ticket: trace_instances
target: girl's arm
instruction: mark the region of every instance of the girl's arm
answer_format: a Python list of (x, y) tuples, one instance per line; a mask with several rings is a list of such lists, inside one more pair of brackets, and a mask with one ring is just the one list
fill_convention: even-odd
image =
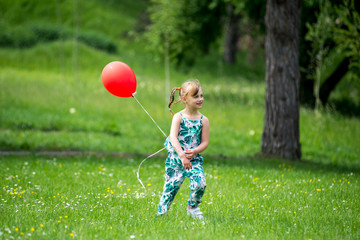
[(178, 155), (183, 164), (183, 167), (186, 169), (190, 169), (193, 167), (192, 166), (189, 159), (186, 156), (178, 140), (178, 135), (180, 127), (181, 119), (181, 117), (179, 113), (178, 113), (174, 115), (171, 126), (170, 133), (170, 141), (174, 149)]
[(206, 149), (209, 143), (209, 122), (208, 118), (204, 116), (203, 118), (202, 125), (202, 129), (201, 142), (199, 146), (193, 149), (189, 150), (186, 151), (187, 157), (189, 159), (191, 159), (196, 155), (200, 153)]

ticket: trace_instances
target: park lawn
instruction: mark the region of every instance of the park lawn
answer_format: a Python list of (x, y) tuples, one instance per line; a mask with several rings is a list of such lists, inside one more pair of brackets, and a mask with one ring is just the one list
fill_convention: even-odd
[[(205, 215), (205, 222), (194, 220), (186, 216), (186, 200), (189, 193), (187, 180), (176, 198), (169, 214), (163, 218), (156, 218), (155, 213), (163, 183), (164, 165), (164, 152), (143, 164), (140, 175), (146, 187), (144, 192), (136, 177), (136, 170), (143, 157), (162, 148), (164, 137), (132, 98), (123, 99), (112, 96), (102, 86), (100, 77), (102, 68), (112, 60), (125, 61), (134, 71), (138, 80), (137, 97), (165, 132), (169, 132), (171, 116), (166, 108), (163, 61), (148, 51), (142, 39), (119, 39), (119, 35), (131, 29), (145, 5), (126, 1), (127, 8), (108, 4), (105, 25), (119, 20), (124, 23), (120, 28), (112, 23), (108, 30), (118, 47), (118, 54), (108, 54), (71, 40), (50, 42), (23, 49), (0, 48), (0, 149), (3, 153), (9, 151), (29, 151), (28, 155), (0, 156), (0, 238), (63, 239), (302, 239), (360, 239), (359, 173), (360, 155), (360, 123), (358, 118), (347, 118), (329, 109), (322, 109), (318, 114), (306, 108), (300, 108), (300, 135), (302, 147), (302, 160), (297, 162), (264, 158), (256, 155), (260, 150), (263, 125), (265, 89), (264, 78), (265, 60), (259, 55), (255, 63), (247, 64), (245, 52), (239, 52), (237, 65), (231, 66), (222, 63), (218, 53), (200, 59), (193, 68), (182, 71), (171, 68), (171, 87), (177, 87), (188, 78), (200, 79), (205, 96), (203, 112), (210, 120), (210, 145), (204, 154), (207, 188), (201, 207)], [(91, 16), (102, 14), (103, 2), (86, 2), (84, 9), (94, 11), (91, 15), (82, 15), (85, 28), (101, 29), (104, 24)], [(74, 150), (80, 154), (70, 157), (43, 156), (40, 151), (63, 151)], [(111, 152), (128, 154), (134, 157), (115, 157)], [(42, 1), (38, 5), (48, 9), (48, 2)], [(182, 106), (177, 104), (173, 111), (179, 111)], [(51, 14), (43, 19), (51, 19), (56, 16)], [(41, 17), (34, 12), (32, 18)]]
[(26, 156), (3, 156), (0, 160), (0, 203), (1, 219), (0, 234), (3, 239), (19, 238), (46, 239), (207, 239), (358, 239), (360, 235), (360, 183), (359, 170), (309, 162), (289, 162), (284, 160), (255, 158), (257, 157), (211, 158), (204, 154), (205, 158), (204, 168), (206, 173), (207, 187), (201, 208), (205, 216), (205, 221), (194, 220), (186, 215), (189, 181), (186, 180), (176, 197), (168, 215), (160, 218), (155, 216), (163, 183), (164, 165), (164, 156), (160, 155), (146, 161), (140, 171), (140, 177), (147, 189), (143, 190), (136, 176), (137, 167), (142, 158), (123, 158), (106, 155), (98, 156), (49, 157), (36, 155)]
[[(202, 223), (187, 217), (185, 212), (188, 190), (186, 181), (177, 197), (168, 216), (164, 218), (154, 218), (163, 182), (164, 156), (158, 156), (145, 162), (140, 175), (147, 188), (144, 192), (136, 178), (136, 169), (142, 158), (109, 157), (108, 152), (121, 152), (145, 156), (162, 148), (164, 137), (133, 99), (120, 99), (109, 94), (103, 87), (100, 80), (101, 68), (110, 60), (124, 60), (118, 56), (104, 55), (80, 44), (81, 55), (87, 56), (79, 65), (88, 67), (75, 74), (71, 73), (71, 66), (65, 66), (65, 73), (60, 73), (55, 63), (34, 57), (40, 53), (50, 54), (49, 59), (56, 59), (52, 55), (59, 43), (43, 44), (25, 51), (0, 50), (0, 54), (9, 61), (0, 71), (0, 146), (2, 151), (27, 150), (35, 154), (26, 156), (2, 156), (0, 161), (1, 183), (0, 203), (1, 235), (4, 239), (20, 236), (31, 238), (129, 239), (133, 238), (152, 239), (204, 239), (327, 239), (331, 238), (350, 239), (359, 238), (359, 170), (360, 142), (355, 140), (360, 133), (359, 119), (347, 118), (328, 111), (315, 112), (301, 107), (300, 132), (303, 157), (301, 162), (289, 162), (277, 159), (267, 159), (253, 156), (260, 150), (263, 124), (264, 83), (255, 81), (248, 76), (224, 76), (220, 79), (201, 71), (190, 73), (173, 72), (172, 85), (176, 86), (190, 76), (199, 78), (204, 88), (205, 98), (203, 112), (210, 120), (210, 144), (204, 155), (208, 186), (201, 207), (207, 219)], [(144, 67), (134, 62), (133, 67), (138, 79), (137, 97), (165, 132), (169, 131), (171, 116), (165, 108), (164, 85), (157, 68)], [(55, 157), (35, 155), (40, 150), (95, 152), (100, 156)], [(22, 67), (16, 67), (15, 62), (22, 58)], [(65, 42), (66, 49), (72, 49), (72, 42)], [(182, 109), (180, 104), (174, 110)]]

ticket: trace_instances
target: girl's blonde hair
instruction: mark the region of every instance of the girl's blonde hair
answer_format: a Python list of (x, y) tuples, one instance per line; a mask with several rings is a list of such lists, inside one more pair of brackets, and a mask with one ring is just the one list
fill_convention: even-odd
[[(176, 104), (181, 101), (182, 97), (190, 96), (194, 96), (198, 93), (201, 88), (201, 86), (198, 80), (188, 80), (181, 85), (181, 87), (173, 88), (170, 95), (170, 98), (168, 106), (170, 111), (172, 115), (174, 114), (170, 106)], [(177, 89), (179, 92), (179, 97), (180, 99), (175, 102), (174, 101), (175, 96), (174, 96)]]

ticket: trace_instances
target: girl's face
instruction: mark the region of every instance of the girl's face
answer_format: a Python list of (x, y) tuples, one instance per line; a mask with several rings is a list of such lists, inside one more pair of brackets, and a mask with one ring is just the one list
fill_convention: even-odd
[(202, 89), (200, 88), (197, 94), (192, 96), (190, 95), (186, 96), (183, 100), (185, 104), (189, 107), (193, 109), (201, 109), (204, 99)]

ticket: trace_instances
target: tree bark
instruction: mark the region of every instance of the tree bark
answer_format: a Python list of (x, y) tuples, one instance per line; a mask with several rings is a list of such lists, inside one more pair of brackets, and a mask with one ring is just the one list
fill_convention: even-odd
[(227, 7), (227, 12), (229, 21), (227, 25), (225, 40), (225, 44), (224, 57), (225, 62), (232, 63), (232, 64), (236, 62), (237, 45), (238, 37), (239, 39), (238, 29), (238, 25), (240, 18), (240, 16), (235, 13), (234, 10), (234, 5), (230, 2)]
[(267, 31), (265, 44), (266, 54), (266, 88), (265, 111), (264, 128), (262, 138), (262, 146), (261, 150), (263, 154), (296, 160), (301, 158), (301, 147), (299, 139), (299, 87), (300, 81), (299, 58), (299, 39), (301, 4), (302, 0), (268, 0), (265, 21)]

